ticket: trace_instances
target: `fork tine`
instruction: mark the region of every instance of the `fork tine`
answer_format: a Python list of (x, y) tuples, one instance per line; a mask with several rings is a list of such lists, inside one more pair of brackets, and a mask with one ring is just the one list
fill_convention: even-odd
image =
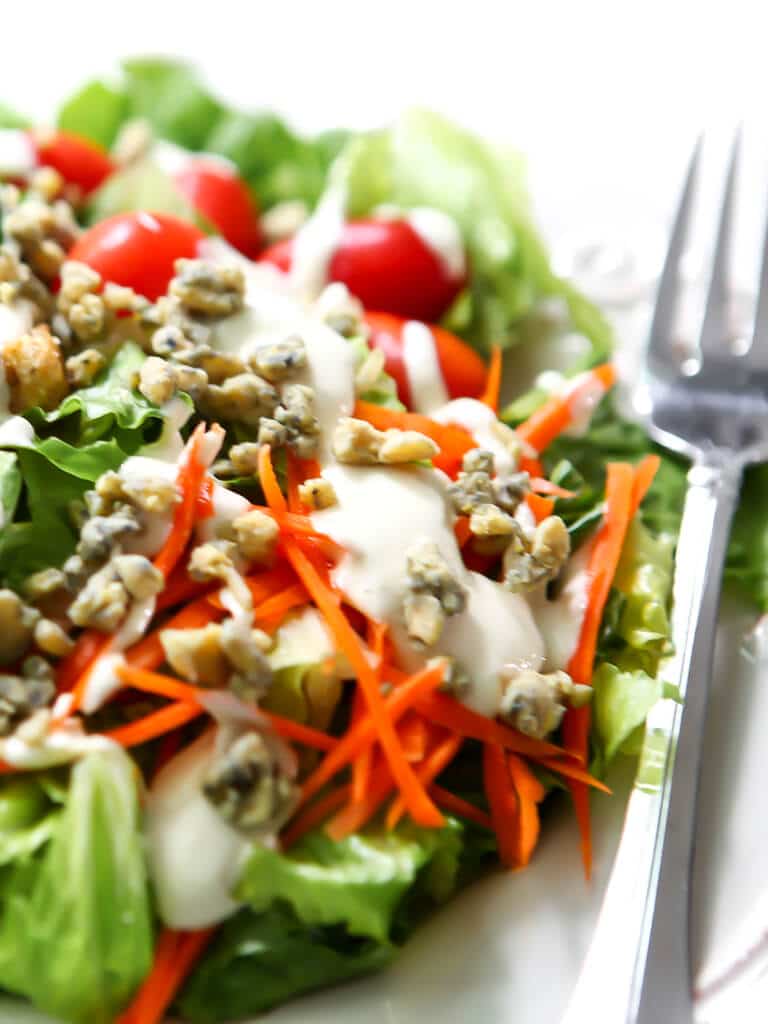
[(734, 214), (734, 197), (740, 157), (741, 141), (741, 127), (739, 127), (733, 141), (723, 197), (704, 316), (699, 342), (702, 361), (708, 356), (727, 356), (728, 314), (729, 304), (728, 277)]
[(667, 365), (670, 360), (670, 339), (675, 317), (679, 287), (679, 272), (681, 259), (685, 249), (686, 239), (698, 174), (703, 138), (699, 136), (693, 151), (688, 168), (682, 193), (673, 226), (657, 293), (647, 350), (649, 359)]
[(767, 215), (762, 248), (762, 256), (759, 280), (759, 286), (751, 344), (744, 357), (744, 361), (750, 369), (761, 370), (768, 370), (768, 217)]

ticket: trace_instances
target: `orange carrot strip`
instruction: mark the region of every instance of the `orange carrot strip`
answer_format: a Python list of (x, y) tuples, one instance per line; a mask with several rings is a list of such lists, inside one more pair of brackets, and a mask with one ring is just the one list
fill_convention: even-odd
[(593, 369), (572, 385), (566, 393), (551, 396), (523, 423), (517, 427), (517, 433), (521, 440), (540, 453), (572, 424), (574, 417), (574, 408), (596, 385), (607, 391), (613, 386), (615, 379), (615, 370), (611, 364), (607, 363)]
[[(482, 742), (496, 744), (506, 749), (538, 760), (542, 758), (563, 756), (566, 752), (548, 742), (529, 737), (488, 717), (478, 714), (446, 694), (434, 692), (417, 700), (415, 704), (418, 711), (430, 721), (467, 738), (477, 739)], [(400, 691), (395, 690), (393, 696)]]
[[(285, 546), (287, 555), (324, 617), (339, 647), (350, 661), (367, 703), (372, 724), (375, 728), (394, 777), (404, 795), (409, 811), (414, 821), (427, 827), (441, 827), (443, 818), (414, 774), (404, 755), (392, 722), (386, 712), (376, 673), (371, 666), (361, 641), (342, 612), (335, 596), (329, 589), (301, 549), (290, 539), (286, 539)], [(442, 677), (443, 671), (442, 666), (436, 669), (438, 677)]]
[(507, 757), (507, 766), (513, 787), (517, 795), (519, 812), (518, 817), (518, 834), (517, 867), (525, 867), (529, 862), (539, 839), (540, 823), (538, 804), (543, 800), (546, 791), (525, 762), (516, 755), (510, 753)]
[(139, 720), (106, 732), (106, 737), (125, 747), (132, 747), (146, 742), (189, 722), (203, 713), (202, 707), (187, 701), (178, 701)]
[[(249, 588), (254, 605), (257, 606), (275, 594), (297, 582), (297, 578), (289, 564), (281, 563), (273, 568), (258, 574), (246, 576), (245, 581)], [(207, 597), (209, 602), (217, 608), (223, 608), (218, 589)]]
[(471, 532), (469, 522), (469, 517), (465, 516), (458, 516), (454, 524), (454, 532), (458, 546), (462, 549), (471, 537)]
[(185, 566), (177, 565), (167, 581), (164, 590), (157, 596), (155, 609), (156, 613), (183, 603), (187, 602), (214, 591), (218, 584), (200, 582), (190, 579)]
[(576, 492), (563, 488), (549, 480), (543, 477), (533, 477), (530, 481), (530, 487), (535, 493), (559, 498), (568, 499), (572, 498), (576, 496)]
[(490, 816), (474, 805), (434, 783), (429, 788), (430, 793), (438, 804), (443, 809), (473, 822), (492, 831), (493, 827)]
[(389, 795), (396, 790), (395, 783), (385, 762), (381, 762), (373, 775), (372, 780), (362, 802), (358, 803), (350, 802), (337, 813), (327, 824), (325, 830), (329, 837), (338, 842), (360, 830), (379, 810)]
[(485, 790), (489, 805), (491, 818), (497, 839), (500, 861), (507, 867), (512, 868), (518, 866), (518, 840), (520, 811), (518, 799), (513, 788), (506, 756), (502, 747), (494, 743), (486, 743), (483, 748), (483, 770)]
[(433, 459), (433, 464), (453, 476), (460, 468), (462, 459), (466, 452), (477, 446), (473, 436), (463, 427), (457, 424), (443, 424), (421, 414), (394, 410), (359, 400), (355, 403), (354, 416), (366, 420), (378, 429), (385, 430), (392, 428), (418, 431), (432, 438), (440, 449), (440, 454)]
[[(161, 550), (154, 560), (154, 564), (167, 579), (181, 556), (191, 536), (198, 508), (198, 499), (204, 483), (206, 468), (203, 456), (203, 450), (205, 435), (205, 425), (201, 423), (196, 428), (188, 441), (178, 475), (177, 484), (181, 499), (175, 507), (173, 520), (170, 532)], [(215, 425), (210, 430), (216, 433), (223, 433), (221, 426)]]
[(491, 356), (488, 369), (485, 389), (479, 400), (493, 410), (494, 412), (498, 410), (502, 371), (502, 351), (500, 345), (493, 345), (491, 351)]
[(260, 483), (270, 510), (277, 516), (285, 515), (288, 511), (286, 500), (281, 491), (274, 471), (271, 456), (271, 450), (269, 445), (262, 445), (259, 450), (257, 463)]
[(412, 712), (408, 712), (399, 725), (397, 731), (406, 759), (411, 762), (419, 762), (425, 758), (428, 741), (427, 724), (422, 717)]
[(553, 773), (559, 774), (566, 778), (581, 782), (590, 787), (609, 794), (612, 792), (610, 788), (592, 775), (585, 769), (574, 762), (556, 758), (551, 759), (546, 758), (536, 762)]
[(304, 586), (300, 583), (295, 583), (266, 599), (254, 608), (254, 617), (257, 621), (275, 619), (279, 622), (283, 620), (290, 610), (308, 604), (308, 595)]
[(661, 461), (658, 455), (651, 454), (644, 457), (635, 468), (635, 477), (632, 495), (632, 505), (633, 515), (636, 514), (658, 471)]
[[(362, 803), (370, 781), (372, 753), (372, 748), (368, 747), (356, 758), (352, 766), (352, 781), (351, 802), (356, 803)], [(376, 659), (376, 675), (380, 684), (383, 677), (385, 648), (386, 650), (388, 627), (384, 624), (369, 619), (367, 631), (367, 641)], [(365, 716), (366, 710), (365, 699), (359, 686), (354, 693), (351, 723), (356, 724)]]
[(167, 629), (189, 629), (198, 628), (219, 620), (223, 614), (221, 609), (213, 606), (209, 596), (203, 595), (181, 610), (138, 642), (126, 650), (125, 657), (128, 663), (140, 668), (155, 669), (165, 661), (165, 653), (160, 638), (160, 633)]
[[(351, 727), (335, 747), (308, 778), (303, 785), (303, 797), (305, 801), (315, 793), (340, 770), (353, 760), (376, 739), (379, 738), (378, 728), (372, 716), (368, 716), (358, 724)], [(441, 684), (443, 674), (440, 665), (423, 670), (412, 676), (395, 688), (384, 702), (384, 713), (391, 723), (396, 723), (403, 714), (423, 696)]]
[[(455, 734), (448, 736), (437, 744), (417, 771), (418, 776), (422, 782), (429, 784), (436, 778), (455, 757), (463, 742), (463, 737)], [(386, 819), (386, 827), (394, 830), (405, 811), (405, 806), (400, 796), (390, 806)]]
[[(568, 665), (568, 672), (576, 683), (590, 684), (600, 625), (629, 524), (633, 514), (632, 502), (635, 484), (635, 473), (631, 465), (624, 463), (610, 463), (607, 467), (605, 508), (603, 522), (595, 538), (587, 570), (591, 577), (587, 610), (583, 619), (577, 648)], [(577, 754), (585, 763), (588, 755), (588, 740), (591, 717), (589, 707), (567, 709), (563, 724), (563, 737), (566, 749)], [(572, 779), (569, 784), (580, 830), (582, 857), (587, 878), (591, 876), (592, 856), (590, 814), (588, 788), (584, 782)]]
[(553, 514), (555, 503), (554, 498), (542, 496), (533, 492), (528, 492), (525, 497), (526, 503), (533, 513), (537, 523), (541, 522)]
[(214, 934), (214, 928), (192, 932), (177, 932), (164, 928), (158, 943), (153, 967), (130, 1005), (117, 1020), (116, 1024), (161, 1024), (167, 1010), (185, 979)]
[(325, 820), (348, 799), (350, 788), (347, 784), (331, 791), (304, 809), (300, 814), (295, 817), (281, 835), (281, 846), (286, 851), (308, 832)]
[(57, 687), (60, 693), (72, 690), (87, 668), (95, 661), (110, 638), (103, 633), (93, 629), (86, 629), (78, 638), (72, 651), (60, 661), (57, 670)]
[(321, 731), (294, 721), (274, 713), (261, 710), (262, 714), (268, 719), (274, 731), (286, 739), (291, 739), (313, 748), (324, 751), (331, 751), (338, 745), (339, 741), (336, 737), (331, 736)]

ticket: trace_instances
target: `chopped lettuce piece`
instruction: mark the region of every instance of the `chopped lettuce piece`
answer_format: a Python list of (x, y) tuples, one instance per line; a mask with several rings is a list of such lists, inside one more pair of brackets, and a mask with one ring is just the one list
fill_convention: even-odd
[[(277, 900), (291, 905), (299, 917), (309, 925), (343, 924), (351, 934), (367, 936), (383, 942), (388, 938), (395, 909), (420, 872), (445, 845), (451, 850), (455, 877), (461, 846), (461, 826), (454, 821), (443, 830), (419, 830), (404, 828), (395, 832), (375, 832), (353, 835), (337, 844), (320, 830), (306, 836), (286, 855), (259, 846), (255, 847), (246, 865), (238, 890), (238, 896), (257, 911), (268, 909)], [(441, 880), (440, 893), (453, 888)]]
[(181, 193), (169, 176), (149, 157), (144, 157), (133, 164), (112, 174), (93, 195), (88, 204), (87, 218), (90, 223), (95, 223), (121, 212), (137, 210), (150, 210), (154, 212), (169, 214), (198, 225), (201, 229), (210, 231), (210, 226)]
[(30, 123), (28, 119), (4, 103), (0, 103), (0, 129), (23, 129), (29, 127)]
[(59, 128), (87, 137), (107, 149), (113, 144), (121, 125), (128, 114), (128, 102), (124, 92), (107, 82), (95, 81), (87, 84), (65, 102), (59, 112), (57, 123)]
[(15, 453), (6, 451), (0, 451), (0, 530), (13, 519), (22, 488), (22, 479), (17, 457)]
[(592, 704), (594, 719), (593, 741), (596, 748), (597, 761), (592, 770), (602, 773), (610, 761), (619, 753), (636, 757), (641, 750), (647, 716), (657, 701), (663, 698), (677, 700), (679, 696), (675, 688), (657, 678), (653, 678), (641, 669), (623, 671), (612, 664), (604, 663), (598, 668), (593, 677), (593, 697)]
[(74, 766), (64, 808), (45, 802), (34, 791), (35, 779), (28, 780), (32, 791), (25, 798), (19, 791), (10, 799), (29, 802), (16, 827), (5, 829), (16, 834), (17, 856), (0, 870), (0, 987), (28, 998), (40, 1009), (76, 1024), (109, 1024), (131, 996), (151, 966), (153, 943), (151, 911), (141, 840), (135, 768), (128, 756), (118, 748), (91, 753)]
[(193, 1024), (218, 1024), (223, 1020), (240, 1020), (262, 1012), (304, 993), (382, 969), (390, 963), (396, 951), (394, 944), (351, 935), (341, 926), (308, 926), (287, 906), (280, 904), (260, 914), (246, 909), (222, 925), (208, 952), (187, 983), (178, 1002), (178, 1013)]

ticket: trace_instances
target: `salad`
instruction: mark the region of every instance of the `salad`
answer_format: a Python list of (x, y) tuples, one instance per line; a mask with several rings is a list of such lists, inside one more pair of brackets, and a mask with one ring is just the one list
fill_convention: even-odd
[[(528, 865), (550, 806), (572, 804), (582, 839), (572, 869), (591, 871), (590, 804), (615, 757), (639, 753), (648, 709), (674, 694), (663, 682), (674, 546), (686, 472), (614, 409), (610, 330), (597, 308), (553, 271), (530, 216), (520, 159), (425, 111), (411, 111), (386, 130), (299, 139), (279, 118), (227, 109), (181, 63), (134, 59), (115, 81), (90, 83), (63, 105), (55, 128), (38, 128), (0, 107), (0, 972), (0, 988), (72, 1024), (158, 1024), (169, 1012), (195, 1024), (243, 1019), (302, 993), (385, 968), (423, 918), (485, 872)], [(768, 604), (766, 484), (751, 476), (731, 546), (729, 570), (763, 608)], [(524, 383), (522, 367), (550, 336), (568, 336), (581, 355)], [(517, 398), (500, 405), (502, 363)]]

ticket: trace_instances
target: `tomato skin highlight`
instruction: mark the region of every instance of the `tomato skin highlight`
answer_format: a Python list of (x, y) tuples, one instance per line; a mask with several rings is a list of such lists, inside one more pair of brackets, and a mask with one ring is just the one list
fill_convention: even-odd
[(198, 243), (206, 237), (196, 226), (170, 215), (140, 211), (118, 214), (104, 220), (88, 230), (77, 240), (68, 255), (69, 259), (83, 262), (98, 272), (104, 280), (129, 287), (153, 301), (166, 292), (169, 283), (174, 274), (174, 262), (180, 258), (193, 258), (197, 255)]
[[(464, 286), (465, 278), (450, 275), (437, 255), (406, 220), (390, 220), (367, 218), (347, 222), (336, 250), (329, 263), (327, 279), (344, 283), (366, 308), (384, 311), (411, 319), (433, 322), (440, 319)], [(292, 239), (270, 246), (260, 257), (286, 271), (290, 270), (292, 255)]]
[[(450, 332), (436, 325), (427, 324), (434, 340), (437, 357), (444, 383), (451, 399), (462, 397), (476, 397), (483, 392), (487, 375), (487, 368), (480, 356), (466, 343)], [(403, 330), (409, 319), (375, 311), (366, 311), (363, 318), (370, 330), (369, 345), (382, 351), (385, 357), (385, 369), (396, 381), (399, 398), (408, 408), (412, 407), (412, 394), (406, 365), (403, 356)]]
[(257, 205), (246, 185), (236, 172), (213, 160), (202, 158), (192, 158), (174, 177), (175, 184), (198, 212), (217, 228), (226, 241), (253, 260), (258, 254), (262, 245), (262, 236)]
[(106, 151), (94, 142), (70, 132), (60, 131), (33, 131), (28, 133), (40, 165), (53, 167), (68, 183), (78, 185), (86, 196), (99, 187), (114, 170), (114, 166)]

